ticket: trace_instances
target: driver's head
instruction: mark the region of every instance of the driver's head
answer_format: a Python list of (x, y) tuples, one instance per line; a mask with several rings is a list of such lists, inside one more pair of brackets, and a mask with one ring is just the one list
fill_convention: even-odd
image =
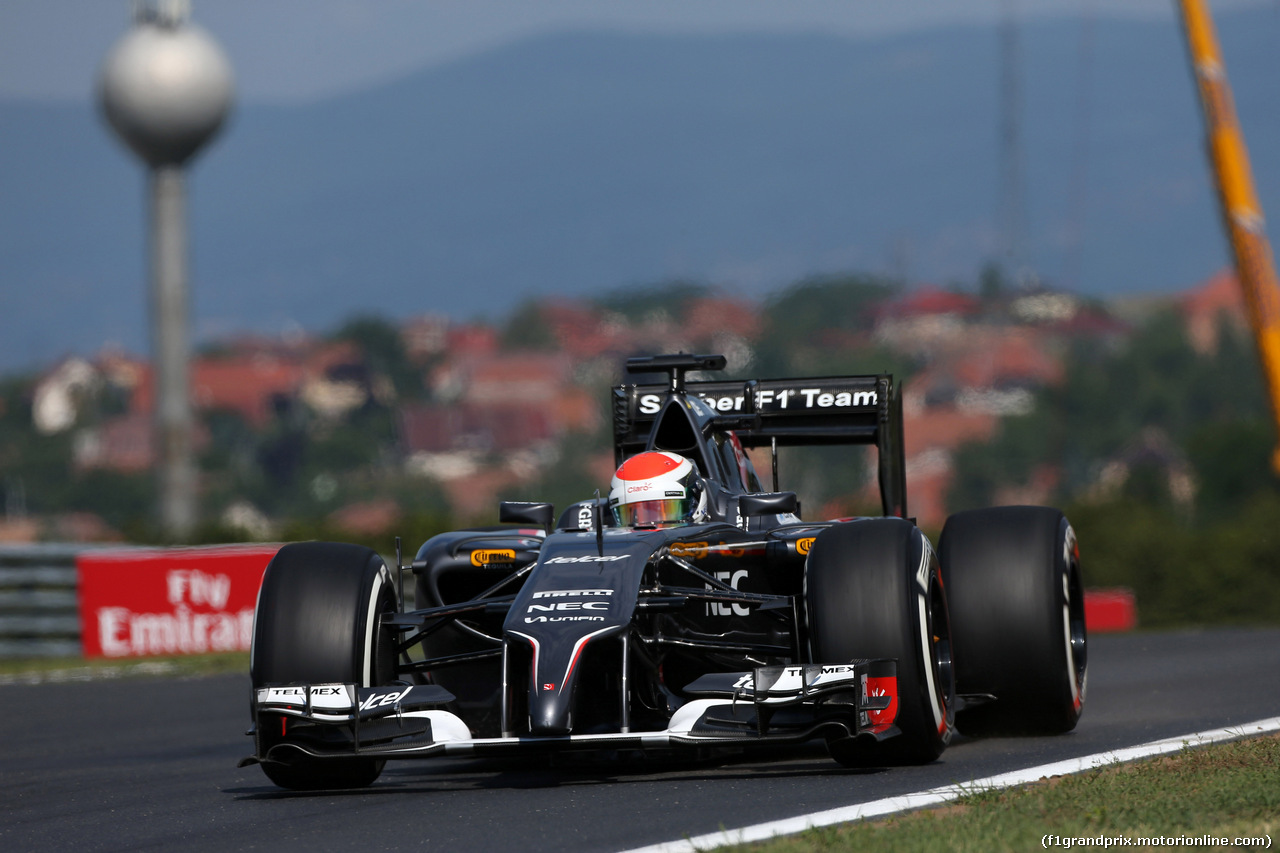
[(648, 451), (627, 459), (617, 470), (612, 480), (609, 501), (616, 523), (621, 526), (656, 526), (687, 523), (701, 519), (705, 514), (705, 493), (695, 467), (691, 461), (677, 454), (663, 451)]

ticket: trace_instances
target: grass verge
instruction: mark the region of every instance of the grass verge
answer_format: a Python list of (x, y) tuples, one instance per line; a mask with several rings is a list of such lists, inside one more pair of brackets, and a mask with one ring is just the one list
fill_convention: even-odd
[(198, 677), (234, 673), (249, 673), (249, 653), (237, 652), (123, 660), (115, 659), (100, 659), (86, 660), (81, 658), (0, 660), (0, 684), (28, 684), (120, 678), (172, 677)]
[[(1200, 747), (1188, 747), (1173, 755), (1054, 778), (1016, 789), (974, 794), (949, 805), (890, 818), (813, 830), (798, 835), (756, 844), (723, 847), (716, 850), (761, 853), (809, 853), (827, 851), (1005, 851), (1043, 849), (1046, 835), (1059, 836), (1047, 849), (1065, 848), (1065, 840), (1095, 839), (1092, 846), (1101, 847), (1099, 836), (1133, 839), (1109, 844), (1114, 848), (1140, 845), (1137, 839), (1210, 836), (1229, 839), (1268, 836), (1275, 840), (1280, 827), (1280, 736), (1268, 736)], [(1188, 845), (1177, 841), (1160, 846)]]

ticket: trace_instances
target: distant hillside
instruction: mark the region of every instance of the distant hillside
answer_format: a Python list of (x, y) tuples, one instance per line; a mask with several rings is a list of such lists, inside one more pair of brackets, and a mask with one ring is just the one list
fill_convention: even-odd
[[(201, 334), (287, 325), (330, 326), (353, 311), (497, 316), (527, 294), (580, 294), (680, 275), (757, 293), (815, 271), (903, 272), (911, 279), (970, 280), (996, 247), (993, 225), (998, 206), (998, 51), (995, 31), (961, 28), (873, 41), (807, 36), (670, 37), (578, 33), (527, 40), (353, 96), (297, 107), (245, 107), (192, 173), (194, 317)], [(110, 138), (90, 107), (0, 101), (0, 370), (35, 364), (68, 350), (94, 350), (108, 338), (145, 351), (145, 254), (141, 171)], [(1226, 256), (1206, 176), (1199, 122), (1179, 34), (1171, 23), (1098, 22), (1094, 55), (1081, 289), (1099, 294), (1185, 287), (1221, 266)], [(1052, 280), (1065, 274), (1080, 24), (1062, 20), (1025, 27), (1025, 130), (1032, 264)], [(1221, 16), (1219, 23), (1265, 206), (1280, 216), (1280, 16), (1260, 10)]]

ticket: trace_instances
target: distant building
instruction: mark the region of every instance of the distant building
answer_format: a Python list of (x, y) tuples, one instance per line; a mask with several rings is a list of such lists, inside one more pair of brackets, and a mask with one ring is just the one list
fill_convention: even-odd
[(1081, 310), (1080, 299), (1074, 295), (1064, 292), (1041, 289), (1034, 292), (1016, 295), (1009, 304), (1010, 313), (1014, 319), (1027, 324), (1046, 324), (1065, 323), (1071, 321)]
[(297, 364), (268, 356), (256, 356), (247, 358), (199, 359), (193, 364), (191, 387), (193, 404), (197, 409), (205, 411), (219, 409), (237, 412), (252, 428), (260, 429), (270, 421), (280, 401), (290, 399), (297, 395), (303, 379), (303, 371)]
[(964, 334), (967, 322), (981, 311), (981, 302), (974, 297), (929, 286), (924, 286), (901, 297), (884, 303), (874, 311), (874, 340), (904, 352), (920, 355), (927, 355), (939, 347), (956, 341)]
[(78, 432), (73, 443), (73, 465), (76, 470), (83, 471), (98, 469), (115, 471), (123, 473), (138, 473), (148, 470), (154, 463), (153, 428), (150, 416), (145, 413), (132, 413), (107, 420), (100, 425), (84, 429)]
[(1248, 331), (1248, 323), (1243, 293), (1234, 271), (1225, 268), (1204, 282), (1181, 295), (1178, 302), (1186, 321), (1188, 336), (1193, 347), (1201, 354), (1214, 353), (1218, 348), (1220, 331), (1224, 322), (1240, 331)]
[(448, 336), (450, 325), (449, 318), (439, 315), (423, 315), (411, 319), (401, 325), (401, 337), (407, 357), (414, 363), (420, 364), (435, 356), (447, 351), (449, 342)]
[(334, 526), (351, 533), (362, 535), (379, 535), (389, 532), (404, 514), (399, 506), (393, 499), (385, 498), (365, 502), (349, 504), (329, 514), (327, 521)]
[(40, 434), (49, 435), (63, 432), (76, 424), (82, 409), (97, 392), (103, 381), (100, 371), (84, 358), (72, 357), (60, 361), (38, 381), (34, 389), (32, 403), (32, 413), (33, 425)]

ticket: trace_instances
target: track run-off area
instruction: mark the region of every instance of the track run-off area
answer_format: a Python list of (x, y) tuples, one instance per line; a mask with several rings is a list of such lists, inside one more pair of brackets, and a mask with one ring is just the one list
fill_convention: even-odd
[(1184, 748), (1280, 732), (1280, 716), (1268, 719), (1164, 739), (1136, 746), (1009, 772), (969, 782), (810, 814), (633, 849), (623, 853), (695, 853), (726, 845), (750, 843), (803, 832), (809, 829), (889, 816), (903, 812), (945, 804), (966, 795), (1010, 788), (1048, 778), (1077, 773), (1180, 751)]
[(785, 832), (823, 812), (833, 819), (854, 819), (873, 804), (901, 800), (922, 806), (909, 798), (1028, 771), (1043, 775), (1087, 768), (1097, 756), (1167, 739), (1175, 750), (1187, 734), (1239, 728), (1280, 717), (1280, 629), (1215, 629), (1199, 631), (1102, 635), (1091, 638), (1087, 706), (1077, 730), (1061, 737), (958, 739), (940, 760), (928, 766), (855, 771), (836, 765), (819, 745), (799, 751), (749, 753), (706, 759), (671, 757), (515, 761), (439, 760), (393, 762), (371, 788), (345, 792), (293, 793), (274, 788), (256, 766), (237, 770), (236, 762), (251, 751), (248, 727), (249, 682), (247, 674), (178, 680), (144, 678), (0, 686), (0, 851), (304, 850), (622, 851), (696, 839), (699, 843), (739, 838), (722, 830), (766, 826)]

